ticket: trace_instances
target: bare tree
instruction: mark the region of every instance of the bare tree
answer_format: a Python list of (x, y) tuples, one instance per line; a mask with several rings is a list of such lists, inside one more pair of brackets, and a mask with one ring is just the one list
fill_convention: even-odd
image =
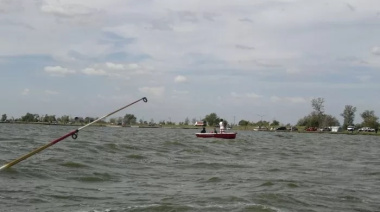
[(323, 124), (324, 108), (324, 98), (318, 97), (319, 98), (312, 99), (311, 103), (312, 105), (313, 110), (314, 108), (314, 113), (317, 115), (318, 119), (318, 126), (321, 127), (324, 123)]
[(311, 103), (312, 105), (312, 109), (313, 107), (314, 111), (321, 115), (324, 113), (324, 98), (319, 97), (315, 99), (312, 99)]
[(345, 105), (345, 109), (344, 109), (343, 113), (339, 114), (344, 118), (343, 128), (346, 129), (348, 125), (349, 126), (353, 126), (355, 124), (353, 124), (355, 116), (356, 108), (351, 105)]

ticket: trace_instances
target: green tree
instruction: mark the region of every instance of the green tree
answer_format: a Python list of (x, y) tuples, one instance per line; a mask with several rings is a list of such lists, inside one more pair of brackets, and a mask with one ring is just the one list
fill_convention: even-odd
[(137, 124), (136, 123), (137, 118), (132, 114), (127, 114), (125, 115), (123, 120), (125, 124), (129, 125), (133, 124)]
[(3, 122), (5, 122), (7, 119), (7, 115), (5, 114), (3, 114), (1, 120)]
[(116, 118), (110, 118), (110, 121), (108, 121), (112, 124), (116, 124)]
[(68, 123), (70, 119), (68, 115), (63, 115), (63, 117), (62, 115), (60, 119), (63, 124), (64, 124)]
[(340, 126), (339, 122), (336, 118), (331, 115), (329, 115), (325, 114), (324, 107), (324, 99), (322, 98), (315, 98), (317, 99), (312, 99), (311, 103), (313, 110), (310, 114), (300, 119), (297, 123), (297, 125), (301, 126), (310, 127), (319, 127), (336, 126)]
[(94, 121), (95, 119), (92, 117), (85, 117), (84, 121), (86, 122), (84, 123), (89, 123)]
[(216, 113), (212, 113), (210, 114), (205, 116), (204, 121), (206, 121), (209, 127), (210, 126), (214, 126), (218, 124), (220, 119), (217, 115)]
[(354, 121), (356, 109), (356, 107), (354, 107), (351, 105), (345, 105), (345, 109), (344, 109), (343, 113), (339, 114), (344, 118), (343, 124), (343, 128), (345, 129), (349, 126), (353, 126), (354, 125)]
[(379, 119), (375, 114), (373, 110), (365, 110), (361, 115), (361, 116), (363, 119), (362, 126), (369, 127), (376, 129), (378, 129), (379, 125), (378, 120)]
[(123, 123), (123, 118), (122, 117), (118, 117), (117, 120), (117, 125), (122, 125)]
[(279, 121), (275, 120), (274, 119), (270, 125), (273, 126), (279, 126), (280, 125)]
[(340, 124), (338, 120), (336, 119), (338, 118), (336, 118), (331, 115), (323, 115), (323, 119), (322, 126), (326, 127), (329, 126), (340, 126)]
[(189, 125), (190, 121), (188, 117), (187, 116), (184, 122), (184, 125)]
[(238, 126), (247, 126), (251, 123), (248, 121), (244, 120), (240, 120), (238, 124), (240, 125)]
[(37, 122), (39, 118), (39, 116), (40, 115), (36, 114), (27, 113), (26, 115), (21, 117), (21, 121), (26, 122)]
[(313, 112), (306, 116), (300, 119), (297, 123), (297, 125), (301, 126), (305, 126), (306, 128), (311, 127), (319, 127), (320, 123), (319, 125), (319, 117), (317, 113), (313, 111)]

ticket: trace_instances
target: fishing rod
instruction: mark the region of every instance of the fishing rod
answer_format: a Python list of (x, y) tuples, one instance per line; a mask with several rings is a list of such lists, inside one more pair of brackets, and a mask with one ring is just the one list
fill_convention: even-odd
[(95, 120), (90, 123), (70, 132), (67, 134), (57, 139), (52, 141), (49, 143), (37, 149), (8, 163), (0, 167), (0, 171), (6, 168), (9, 168), (18, 163), (47, 148), (59, 142), (60, 141), (65, 139), (70, 136), (74, 139), (76, 139), (79, 131), (99, 121), (116, 113), (138, 102), (142, 100), (142, 101), (146, 102), (148, 101), (146, 97), (144, 97), (134, 102), (122, 107), (121, 108), (114, 111)]

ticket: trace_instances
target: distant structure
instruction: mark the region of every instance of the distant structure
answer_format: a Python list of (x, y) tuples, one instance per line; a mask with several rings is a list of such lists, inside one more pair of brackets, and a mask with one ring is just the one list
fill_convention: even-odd
[(205, 123), (202, 121), (196, 121), (194, 125), (195, 126), (204, 126)]
[(331, 132), (341, 132), (342, 130), (343, 129), (339, 126), (332, 126), (331, 128)]

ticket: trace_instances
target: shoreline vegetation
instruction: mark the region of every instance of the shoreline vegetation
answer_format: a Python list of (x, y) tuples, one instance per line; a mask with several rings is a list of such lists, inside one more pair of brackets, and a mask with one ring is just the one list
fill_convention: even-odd
[[(301, 133), (334, 134), (362, 135), (373, 135), (378, 136), (379, 134), (375, 132), (365, 132), (351, 131), (343, 130), (338, 132), (324, 131), (306, 131), (305, 126), (296, 126), (298, 130), (290, 131), (292, 130), (270, 130), (272, 129), (256, 131), (257, 126), (235, 126), (228, 131), (252, 131), (256, 133), (265, 132), (278, 132)], [(88, 127), (107, 127), (130, 128), (152, 128), (175, 129), (187, 129), (200, 130), (204, 127), (200, 126), (186, 125), (147, 125), (143, 124), (129, 125), (117, 125), (104, 122), (96, 123)], [(86, 125), (88, 123), (66, 123), (68, 124), (60, 123), (38, 122), (22, 122), (0, 122), (0, 124), (21, 124), (40, 125), (61, 126), (65, 126), (78, 127)], [(213, 131), (215, 127), (206, 126), (206, 132)], [(273, 126), (273, 129), (275, 129), (279, 126)]]

